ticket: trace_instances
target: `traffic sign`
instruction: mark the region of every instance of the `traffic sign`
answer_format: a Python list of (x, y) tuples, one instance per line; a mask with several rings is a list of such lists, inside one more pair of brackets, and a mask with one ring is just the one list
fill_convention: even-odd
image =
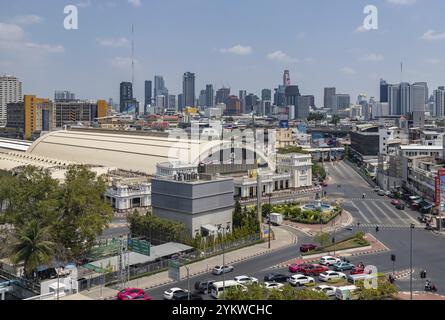
[(175, 281), (180, 281), (180, 264), (178, 260), (173, 260), (173, 259), (169, 261), (169, 265), (168, 274), (169, 278), (170, 278)]
[(131, 252), (132, 251), (148, 256), (150, 256), (151, 249), (151, 245), (148, 241), (144, 240), (132, 239), (128, 239), (128, 248)]

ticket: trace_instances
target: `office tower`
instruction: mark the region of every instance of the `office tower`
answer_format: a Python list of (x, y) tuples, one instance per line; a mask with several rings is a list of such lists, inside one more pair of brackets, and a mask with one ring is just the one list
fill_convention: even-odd
[(409, 112), (425, 112), (425, 107), (427, 103), (428, 99), (428, 88), (427, 83), (423, 82), (415, 82), (417, 83), (413, 83), (410, 87), (410, 107)]
[(272, 99), (272, 91), (269, 89), (263, 89), (261, 93), (261, 100), (264, 101), (271, 101)]
[(241, 113), (247, 113), (246, 104), (247, 91), (245, 90), (240, 90), (239, 92), (239, 96), (241, 108)]
[(196, 103), (195, 94), (195, 75), (194, 73), (186, 72), (183, 76), (183, 97), (185, 105), (185, 107), (195, 107)]
[(23, 102), (22, 87), (22, 83), (15, 76), (5, 75), (0, 75), (0, 126), (6, 125), (7, 119), (7, 104), (12, 103)]
[(388, 99), (389, 109), (390, 115), (401, 115), (400, 104), (400, 86), (398, 85), (388, 85)]
[(323, 107), (326, 108), (332, 109), (332, 95), (333, 97), (336, 93), (336, 88), (334, 87), (326, 87), (328, 88), (324, 88), (324, 103)]
[(384, 117), (390, 115), (389, 108), (389, 103), (387, 102), (381, 103), (383, 102), (375, 102), (375, 101), (371, 103), (370, 102), (371, 116), (374, 120), (375, 119), (379, 117)]
[(144, 105), (145, 109), (143, 110), (146, 110), (147, 106), (152, 104), (153, 95), (152, 94), (152, 81), (148, 80), (144, 82), (145, 86), (145, 94)]
[(48, 99), (38, 98), (32, 95), (25, 95), (23, 101), (24, 102), (9, 103), (7, 106), (7, 127), (16, 129), (18, 133), (21, 133), (24, 139), (32, 139), (34, 134), (39, 134), (43, 131), (50, 131), (55, 130), (56, 125), (55, 116), (56, 116), (54, 103)]
[(245, 110), (241, 112), (246, 113), (250, 113), (254, 111), (257, 107), (259, 104), (259, 98), (255, 95), (251, 93), (245, 97)]
[(297, 104), (297, 97), (301, 96), (300, 92), (299, 91), (299, 87), (296, 85), (290, 85), (285, 88), (285, 91), (286, 105), (291, 105), (296, 106)]
[(226, 109), (225, 114), (231, 116), (239, 116), (241, 113), (241, 106), (239, 97), (233, 95), (226, 98)]
[(132, 101), (133, 99), (133, 92), (132, 83), (130, 82), (121, 82), (120, 87), (120, 112), (122, 113), (124, 112), (128, 112), (128, 101)]
[(295, 113), (295, 118), (298, 119), (302, 120), (306, 119), (309, 115), (310, 111), (310, 107), (313, 106), (314, 98), (314, 96), (310, 95), (305, 95), (303, 96), (298, 96), (296, 100)]
[(213, 85), (211, 84), (207, 84), (206, 87), (206, 107), (214, 107), (215, 103), (213, 102), (215, 101)]
[(224, 87), (218, 90), (217, 89), (216, 96), (216, 103), (226, 103), (227, 98), (230, 96), (230, 88), (226, 88)]
[(154, 98), (155, 100), (158, 95), (166, 95), (166, 92), (167, 90), (165, 86), (165, 82), (163, 77), (159, 75), (156, 75), (154, 78)]
[(175, 111), (177, 110), (176, 99), (176, 95), (169, 95), (168, 98), (167, 104), (167, 108), (170, 110), (175, 110)]
[(332, 99), (332, 112), (333, 114), (337, 114), (340, 111), (349, 108), (351, 103), (350, 102), (350, 95), (348, 94), (336, 94), (331, 97)]
[(201, 90), (200, 93), (198, 100), (198, 106), (201, 107), (207, 107), (206, 102), (207, 99), (206, 90)]
[(286, 87), (291, 85), (290, 74), (289, 70), (284, 70), (283, 79), (283, 86), (285, 86)]
[(166, 107), (167, 109), (167, 97), (163, 95), (158, 95), (156, 98), (156, 105), (157, 109), (161, 111), (162, 112)]
[(183, 94), (178, 94), (178, 110), (181, 111), (185, 108), (185, 102), (184, 104)]
[(435, 89), (433, 93), (434, 97), (434, 116), (439, 117), (445, 117), (445, 88), (444, 86), (440, 86), (436, 91)]
[(384, 103), (389, 101), (388, 94), (388, 89), (389, 85), (385, 80), (381, 79), (380, 82), (380, 102)]
[(286, 96), (285, 91), (286, 87), (282, 85), (280, 85), (273, 91), (275, 91), (274, 96), (274, 105), (281, 107), (286, 105)]
[(271, 116), (272, 114), (272, 103), (271, 101), (261, 100), (262, 108), (263, 115), (267, 116)]
[(75, 99), (75, 94), (69, 91), (65, 91), (57, 90), (59, 91), (55, 91), (55, 97), (54, 101), (74, 101)]
[[(55, 128), (61, 128), (65, 125), (73, 124), (77, 124), (77, 122), (81, 122), (90, 123), (95, 121), (95, 119), (100, 118), (106, 117), (108, 113), (108, 104), (106, 100), (99, 100), (95, 102), (78, 100), (73, 101), (62, 101), (54, 102), (55, 108)], [(124, 108), (132, 108), (130, 105), (132, 100), (128, 100), (124, 102)]]
[(400, 109), (400, 115), (407, 115), (410, 111), (411, 105), (410, 101), (411, 97), (410, 90), (410, 83), (406, 83), (402, 82), (404, 83), (400, 83), (400, 89), (399, 93), (400, 97), (399, 99)]

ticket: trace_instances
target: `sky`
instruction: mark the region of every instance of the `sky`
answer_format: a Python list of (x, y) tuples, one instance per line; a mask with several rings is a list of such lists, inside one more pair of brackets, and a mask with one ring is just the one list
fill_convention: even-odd
[[(290, 69), (291, 83), (299, 85), (301, 94), (314, 94), (317, 106), (323, 104), (323, 87), (336, 86), (339, 93), (349, 93), (354, 101), (360, 92), (379, 98), (379, 79), (383, 78), (392, 84), (402, 79), (407, 82), (428, 81), (430, 92), (445, 82), (445, 21), (443, 17), (445, 2), (434, 0), (183, 0), (0, 0), (0, 74), (14, 74), (22, 81), (24, 94), (34, 94), (40, 97), (54, 97), (54, 90), (70, 90), (83, 99), (113, 98), (118, 103), (120, 81), (131, 81), (131, 24), (135, 29), (135, 96), (143, 103), (143, 80), (153, 80), (155, 74), (163, 75), (170, 93), (177, 94), (182, 91), (182, 74), (188, 71), (196, 73), (196, 96), (210, 82), (217, 89), (223, 86), (230, 87), (233, 94), (243, 89), (261, 96), (261, 88), (273, 89), (282, 82), (283, 69)], [(78, 30), (65, 30), (64, 25), (64, 6), (74, 4), (79, 12)], [(363, 27), (365, 5), (378, 7), (378, 30), (365, 30)], [(404, 66), (403, 77), (400, 72), (401, 60)]]

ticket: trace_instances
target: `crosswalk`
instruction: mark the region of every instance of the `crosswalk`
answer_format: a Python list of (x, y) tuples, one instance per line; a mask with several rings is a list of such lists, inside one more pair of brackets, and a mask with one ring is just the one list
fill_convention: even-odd
[[(374, 229), (379, 226), (379, 230), (386, 229), (410, 229), (411, 227), (411, 225), (402, 225), (384, 224), (360, 224), (359, 228), (370, 228)], [(413, 229), (418, 231), (421, 230), (426, 230), (421, 226), (418, 225)]]

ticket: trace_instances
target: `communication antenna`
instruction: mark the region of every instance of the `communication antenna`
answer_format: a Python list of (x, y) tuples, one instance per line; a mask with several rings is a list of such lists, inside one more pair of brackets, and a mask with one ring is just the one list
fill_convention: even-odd
[(132, 24), (132, 81), (133, 91), (134, 89), (134, 24)]
[(400, 65), (400, 81), (402, 84), (403, 80), (403, 60)]

